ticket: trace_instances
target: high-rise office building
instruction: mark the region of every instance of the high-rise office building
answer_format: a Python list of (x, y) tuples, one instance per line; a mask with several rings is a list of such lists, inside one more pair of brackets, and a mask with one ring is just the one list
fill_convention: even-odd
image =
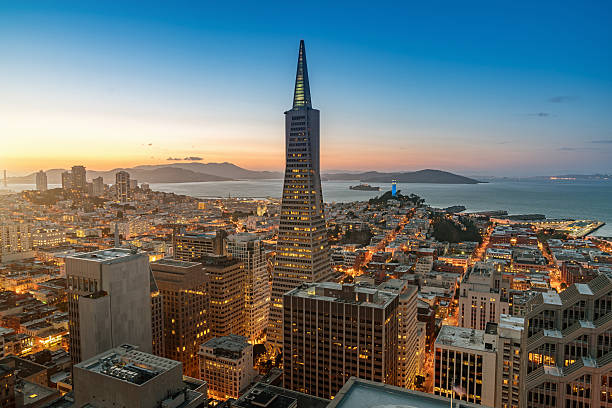
[(87, 186), (86, 177), (86, 167), (78, 165), (80, 166), (73, 166), (71, 171), (72, 183), (72, 188), (80, 190), (85, 191)]
[(47, 177), (46, 173), (42, 170), (40, 170), (40, 171), (36, 173), (36, 190), (41, 191), (46, 191), (48, 188)]
[(415, 383), (416, 377), (419, 372), (420, 362), (424, 357), (424, 347), (419, 347), (419, 333), (417, 317), (417, 304), (418, 286), (410, 285), (407, 281), (399, 279), (391, 279), (378, 286), (378, 289), (395, 292), (399, 295), (398, 316), (398, 379), (396, 385), (406, 388), (413, 388)]
[(498, 323), (500, 315), (510, 313), (508, 296), (509, 282), (502, 279), (501, 273), (496, 270), (493, 263), (481, 262), (476, 262), (470, 270), (463, 276), (460, 287), (458, 324), (462, 327), (484, 330), (487, 323)]
[(443, 325), (435, 342), (434, 394), (449, 397), (453, 394), (455, 399), (491, 407), (495, 406), (497, 349), (498, 338), (496, 325), (490, 323), (484, 331), (454, 326)]
[(612, 273), (603, 272), (587, 283), (577, 283), (559, 293), (553, 291), (539, 294), (530, 300), (527, 307), (521, 345), (520, 407), (605, 407), (612, 406)]
[(224, 237), (227, 235), (222, 229), (216, 232), (178, 232), (173, 235), (173, 257), (178, 260), (191, 262), (196, 261), (205, 256), (216, 255), (225, 255)]
[(94, 178), (92, 181), (92, 194), (95, 196), (100, 196), (104, 194), (104, 184), (103, 177), (99, 176), (101, 177)]
[(244, 335), (245, 329), (245, 314), (244, 287), (245, 283), (244, 274), (244, 266), (242, 262), (229, 256), (205, 256), (200, 260), (207, 275), (208, 288), (208, 317), (211, 337), (223, 337), (231, 334)]
[(231, 398), (237, 399), (247, 388), (258, 374), (253, 368), (253, 345), (248, 343), (246, 337), (235, 335), (231, 335), (212, 339), (201, 345), (199, 350), (200, 372), (200, 379), (207, 383), (209, 395), (213, 398), (224, 400)]
[(73, 366), (74, 407), (127, 408), (151, 408), (155, 407), (172, 408), (193, 408), (206, 406), (207, 396), (206, 383), (195, 379), (183, 377), (181, 363), (170, 359), (164, 358), (140, 351), (138, 347), (128, 344), (122, 344), (96, 355)]
[(152, 353), (158, 356), (163, 356), (165, 348), (164, 329), (163, 297), (160, 291), (152, 271), (150, 275), (151, 288), (150, 292), (151, 302), (151, 321), (152, 343)]
[(226, 241), (227, 251), (235, 259), (242, 261), (244, 265), (245, 311), (245, 336), (252, 342), (263, 338), (264, 333), (267, 326), (270, 306), (270, 287), (267, 270), (267, 263), (262, 241), (255, 234), (245, 233), (229, 235)]
[(283, 300), (284, 320), (283, 362), (284, 384), (287, 388), (328, 399), (334, 396), (351, 376), (397, 385), (398, 381), (398, 320), (399, 298), (397, 291), (389, 291), (349, 284), (325, 282), (321, 283), (307, 283), (286, 293)]
[(124, 171), (120, 171), (116, 173), (115, 191), (117, 200), (123, 203), (129, 201), (131, 197), (130, 180), (130, 176), (128, 172)]
[(280, 222), (274, 266), (271, 306), (268, 333), (268, 340), (273, 346), (281, 347), (283, 343), (282, 335), (283, 307), (282, 302), (283, 294), (306, 282), (321, 282), (329, 279), (331, 275), (331, 264), (320, 177), (319, 111), (312, 108), (304, 41), (300, 41), (299, 52), (292, 110), (285, 111), (285, 129), (286, 165), (281, 206)]
[(200, 344), (204, 342), (210, 338), (207, 320), (206, 276), (200, 263), (189, 262), (170, 259), (162, 259), (151, 264), (152, 271), (163, 302), (163, 308), (164, 350), (162, 356), (182, 362), (184, 373), (192, 377), (199, 377), (198, 354)]
[(147, 256), (127, 249), (110, 249), (80, 254), (66, 258), (66, 264), (70, 341), (70, 353), (75, 364), (126, 342), (137, 345), (142, 351), (152, 352), (151, 289), (149, 260)]
[(520, 369), (521, 339), (524, 326), (524, 319), (521, 317), (517, 317), (506, 315), (501, 315), (497, 330), (499, 338), (498, 343), (496, 382), (496, 398), (495, 407), (506, 408), (518, 408), (520, 405)]

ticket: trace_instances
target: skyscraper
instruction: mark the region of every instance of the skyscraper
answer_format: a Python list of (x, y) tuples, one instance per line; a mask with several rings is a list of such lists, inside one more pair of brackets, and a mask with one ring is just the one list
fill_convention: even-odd
[(92, 193), (95, 196), (101, 196), (104, 192), (104, 182), (102, 177), (93, 178)]
[(86, 181), (86, 167), (78, 165), (80, 166), (73, 166), (71, 171), (72, 177), (72, 188), (80, 190), (85, 192), (87, 182)]
[(115, 189), (118, 201), (122, 202), (126, 202), (130, 200), (131, 196), (130, 183), (130, 176), (128, 172), (124, 171), (120, 171), (116, 173), (116, 178)]
[(42, 170), (40, 170), (40, 171), (36, 173), (36, 189), (39, 191), (46, 191), (48, 188), (47, 181), (47, 177), (46, 173)]
[(267, 270), (267, 263), (262, 242), (257, 235), (248, 233), (230, 235), (227, 239), (227, 252), (233, 256), (234, 258), (243, 262), (245, 275), (244, 284), (245, 292), (244, 296), (245, 302), (245, 335), (249, 341), (255, 341), (262, 338), (268, 321), (270, 302), (270, 291), (269, 280)]
[(80, 254), (66, 258), (66, 263), (70, 340), (70, 353), (74, 364), (88, 359), (110, 348), (119, 346), (126, 341), (136, 345), (142, 350), (148, 352), (152, 351), (150, 266), (147, 256), (127, 249), (115, 248)]
[(203, 272), (201, 263), (174, 260), (169, 258), (157, 261), (151, 264), (152, 271), (163, 301), (163, 312), (164, 348), (162, 356), (168, 358), (182, 362), (185, 374), (197, 378), (199, 370), (197, 355), (200, 344), (204, 342), (210, 338), (207, 322), (206, 276)]
[(299, 52), (292, 110), (285, 111), (286, 143), (286, 167), (282, 197), (280, 221), (274, 270), (268, 338), (269, 342), (276, 347), (282, 347), (283, 295), (303, 283), (325, 281), (331, 276), (330, 258), (320, 178), (319, 151), (319, 110), (312, 109), (304, 42), (300, 41)]

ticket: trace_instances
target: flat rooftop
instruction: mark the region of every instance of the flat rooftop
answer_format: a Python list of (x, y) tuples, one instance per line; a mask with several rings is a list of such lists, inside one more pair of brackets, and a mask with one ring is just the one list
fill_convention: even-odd
[(210, 348), (214, 350), (222, 350), (234, 352), (239, 352), (250, 346), (246, 338), (240, 335), (230, 334), (230, 335), (221, 337), (217, 337), (210, 340), (203, 344), (204, 347)]
[(398, 292), (381, 290), (370, 287), (351, 284), (341, 284), (333, 282), (322, 282), (320, 283), (311, 283), (303, 284), (296, 288), (285, 294), (285, 296), (292, 296), (318, 299), (341, 303), (348, 303), (379, 308), (384, 308), (398, 296)]
[(443, 325), (435, 341), (435, 346), (449, 346), (479, 351), (494, 352), (494, 349), (486, 349), (484, 339), (485, 331), (455, 326)]
[(292, 404), (297, 403), (296, 408), (326, 408), (330, 401), (291, 390), (262, 383), (257, 383), (236, 401), (231, 406), (241, 408), (289, 408), (294, 406)]
[(102, 250), (73, 255), (68, 258), (86, 259), (86, 260), (103, 263), (110, 263), (114, 261), (121, 261), (125, 260), (130, 257), (141, 256), (145, 256), (142, 254), (140, 254), (130, 249), (118, 248), (114, 248), (110, 249)]
[[(360, 379), (352, 377), (347, 382), (337, 394), (328, 406), (328, 408), (447, 408), (450, 404), (450, 399), (425, 393)], [(485, 406), (472, 404), (462, 401), (455, 400), (452, 405), (456, 408), (462, 407), (467, 408), (483, 407)]]
[(151, 354), (138, 351), (136, 346), (125, 344), (107, 351), (78, 364), (74, 367), (108, 376), (123, 381), (138, 385), (142, 385), (161, 374), (162, 374), (182, 364), (180, 362), (156, 356)]
[(178, 260), (170, 258), (164, 258), (162, 259), (161, 259), (151, 263), (151, 265), (163, 265), (175, 267), (186, 268), (192, 267), (200, 264), (196, 262), (191, 262)]

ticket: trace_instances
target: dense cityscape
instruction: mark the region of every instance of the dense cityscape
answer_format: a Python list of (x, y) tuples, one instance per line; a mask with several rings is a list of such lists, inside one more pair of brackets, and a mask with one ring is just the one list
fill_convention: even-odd
[(37, 172), (35, 188), (18, 192), (3, 189), (0, 199), (0, 407), (101, 407), (185, 408), (208, 407), (272, 408), (421, 407), (585, 407), (612, 406), (612, 239), (593, 235), (604, 223), (598, 220), (550, 219), (532, 214), (511, 214), (497, 208), (473, 213), (460, 206), (437, 208), (427, 204), (427, 198), (393, 188), (368, 201), (325, 202), (321, 185), (319, 111), (312, 105), (305, 44), (301, 41), (299, 49), (292, 108), (285, 112), (286, 167), (281, 198), (201, 198), (157, 191), (120, 170), (110, 185), (101, 177), (91, 179), (82, 162), (62, 174), (60, 188), (49, 188), (45, 171)]

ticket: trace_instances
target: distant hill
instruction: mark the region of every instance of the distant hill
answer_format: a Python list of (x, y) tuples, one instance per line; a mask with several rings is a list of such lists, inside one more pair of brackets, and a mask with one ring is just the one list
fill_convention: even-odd
[(278, 179), (283, 178), (283, 174), (279, 172), (259, 171), (248, 170), (231, 163), (226, 162), (220, 163), (208, 163), (191, 162), (187, 163), (175, 163), (164, 165), (145, 165), (133, 167), (135, 169), (150, 169), (168, 167), (168, 166), (190, 170), (196, 172), (223, 177), (228, 177), (234, 179)]
[(441, 184), (477, 184), (482, 182), (477, 180), (448, 172), (430, 169), (426, 169), (413, 172), (399, 172), (385, 173), (373, 171), (355, 174), (351, 173), (325, 174), (323, 177), (324, 180), (358, 180), (362, 182), (373, 183), (379, 183), (383, 182), (388, 183), (395, 179), (399, 183), (418, 183)]
[[(90, 182), (94, 178), (102, 176), (106, 184), (115, 184), (115, 174), (122, 170), (129, 172), (131, 177), (141, 182), (154, 183), (171, 183), (217, 181), (225, 181), (241, 179), (269, 179), (282, 178), (282, 172), (256, 171), (244, 169), (231, 163), (176, 163), (160, 165), (144, 165), (131, 168), (118, 168), (106, 171), (87, 170), (87, 178)], [(67, 169), (51, 169), (46, 171), (49, 184), (61, 184), (61, 174)], [(26, 176), (8, 178), (8, 182), (12, 184), (35, 184), (35, 172)]]

